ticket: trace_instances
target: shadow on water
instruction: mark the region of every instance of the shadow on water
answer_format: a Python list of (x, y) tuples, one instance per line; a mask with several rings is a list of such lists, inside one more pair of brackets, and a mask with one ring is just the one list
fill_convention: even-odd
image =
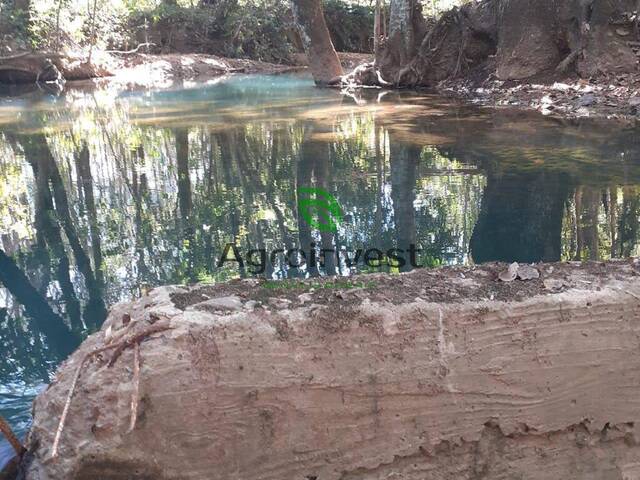
[[(140, 296), (155, 285), (218, 281), (254, 275), (277, 279), (376, 271), (410, 271), (414, 262), (426, 267), (498, 260), (525, 262), (600, 259), (638, 254), (640, 204), (640, 147), (637, 127), (594, 121), (560, 121), (529, 113), (476, 109), (439, 98), (408, 93), (375, 93), (367, 99), (314, 88), (309, 80), (292, 76), (238, 77), (204, 88), (163, 92), (68, 92), (58, 97), (30, 93), (0, 100), (0, 410), (22, 434), (27, 430), (31, 400), (57, 365), (86, 334), (100, 328), (110, 304)], [(340, 211), (329, 219), (327, 210), (306, 211), (300, 199), (309, 188), (318, 189), (309, 201), (334, 197)], [(1, 443), (0, 464), (11, 453)]]

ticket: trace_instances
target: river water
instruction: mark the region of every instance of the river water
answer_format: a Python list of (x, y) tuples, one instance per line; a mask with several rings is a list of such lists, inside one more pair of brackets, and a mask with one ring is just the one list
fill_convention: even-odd
[[(197, 88), (154, 92), (121, 92), (114, 90), (71, 90), (59, 97), (38, 92), (0, 98), (0, 411), (22, 436), (28, 429), (32, 398), (44, 387), (58, 364), (86, 333), (99, 327), (110, 304), (138, 297), (156, 285), (223, 281), (234, 277), (257, 275), (275, 279), (376, 271), (400, 272), (413, 267), (504, 261), (600, 260), (638, 254), (640, 211), (640, 128), (597, 120), (565, 121), (519, 111), (482, 109), (438, 97), (410, 93), (369, 91), (355, 96), (313, 87), (311, 80), (297, 76), (231, 76)], [(0, 465), (11, 456), (9, 446), (0, 442)], [(304, 262), (315, 250), (321, 262)]]

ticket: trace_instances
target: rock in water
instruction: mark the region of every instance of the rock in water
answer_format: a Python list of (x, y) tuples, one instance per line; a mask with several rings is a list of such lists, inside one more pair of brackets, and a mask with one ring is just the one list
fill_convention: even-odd
[[(561, 263), (547, 276), (570, 279), (564, 293), (553, 293), (525, 282), (510, 283), (509, 299), (483, 300), (496, 286), (492, 276), (494, 265), (462, 269), (421, 270), (398, 276), (369, 275), (365, 299), (336, 292), (331, 279), (321, 280), (329, 287), (307, 292), (311, 298), (298, 299), (304, 288), (282, 292), (238, 282), (213, 287), (159, 288), (137, 301), (113, 307), (104, 329), (122, 324), (123, 314), (131, 314), (125, 340), (135, 333), (164, 325), (172, 329), (150, 334), (140, 341), (138, 365), (135, 347), (104, 351), (84, 363), (61, 435), (58, 458), (50, 460), (55, 434), (76, 371), (87, 354), (105, 346), (103, 331), (92, 335), (59, 369), (52, 384), (35, 401), (33, 427), (28, 440), (33, 453), (26, 480), (297, 480), (464, 479), (478, 478), (478, 464), (485, 480), (512, 478), (574, 480), (636, 477), (640, 460), (640, 383), (634, 380), (640, 370), (640, 286), (633, 276), (635, 265), (620, 262), (592, 271)], [(276, 296), (283, 300), (284, 309), (240, 308), (232, 293), (249, 302)], [(130, 432), (136, 366), (141, 366), (136, 419)], [(202, 298), (224, 298), (225, 309), (211, 308)]]

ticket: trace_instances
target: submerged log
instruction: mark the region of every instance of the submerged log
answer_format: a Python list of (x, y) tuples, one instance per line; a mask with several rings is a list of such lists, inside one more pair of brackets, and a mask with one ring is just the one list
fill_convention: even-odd
[[(51, 386), (37, 398), (29, 441), (33, 454), (27, 467), (29, 479), (269, 479), (375, 480), (390, 479), (576, 479), (637, 478), (640, 473), (640, 304), (639, 265), (632, 261), (608, 263), (538, 265), (540, 279), (503, 283), (496, 279), (504, 264), (419, 271), (394, 276), (376, 275), (346, 279), (309, 280), (280, 287), (249, 279), (216, 286), (158, 288), (136, 302), (115, 306), (101, 332), (92, 335), (59, 370)], [(57, 426), (78, 368), (90, 353), (138, 337), (152, 325), (164, 325), (172, 329), (154, 333), (114, 357), (107, 348), (84, 364), (60, 439), (58, 458), (50, 459)], [(132, 404), (136, 404), (137, 419), (131, 422)]]

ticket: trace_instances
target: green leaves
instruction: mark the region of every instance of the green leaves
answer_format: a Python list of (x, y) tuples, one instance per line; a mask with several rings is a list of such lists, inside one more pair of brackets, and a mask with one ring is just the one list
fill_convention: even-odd
[(339, 224), (342, 220), (342, 211), (340, 206), (335, 197), (326, 191), (320, 188), (308, 187), (300, 187), (298, 190), (298, 207), (300, 215), (312, 228), (315, 228), (322, 232), (336, 232)]

